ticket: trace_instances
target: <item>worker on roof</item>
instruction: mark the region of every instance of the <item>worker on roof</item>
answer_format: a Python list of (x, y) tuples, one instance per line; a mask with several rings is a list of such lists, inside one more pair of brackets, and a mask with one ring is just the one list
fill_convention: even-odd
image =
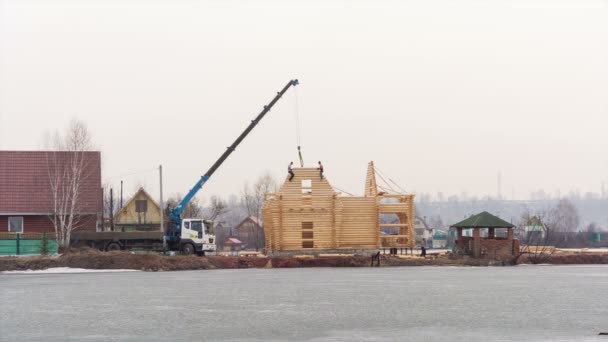
[(292, 170), (293, 164), (293, 160), (288, 166), (289, 181), (293, 181), (292, 180), (295, 175)]
[(322, 161), (318, 161), (319, 168), (318, 169), (320, 173), (320, 175), (321, 181), (323, 178), (323, 173), (324, 171), (323, 166), (321, 162)]

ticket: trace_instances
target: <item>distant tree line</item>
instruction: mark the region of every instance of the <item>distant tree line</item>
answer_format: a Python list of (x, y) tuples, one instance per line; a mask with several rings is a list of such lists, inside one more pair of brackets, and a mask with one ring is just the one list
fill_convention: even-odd
[[(608, 247), (608, 227), (592, 220), (583, 220), (577, 205), (572, 199), (564, 198), (556, 201), (542, 202), (538, 203), (505, 201), (492, 201), (472, 203), (461, 203), (457, 205), (447, 205), (417, 204), (416, 209), (419, 216), (427, 216), (426, 220), (430, 227), (449, 231), (449, 226), (471, 215), (485, 210), (502, 217), (516, 226), (515, 236), (525, 245), (550, 246), (563, 248)], [(530, 231), (530, 225), (534, 218), (538, 219), (542, 224), (541, 230)], [(448, 244), (453, 240), (451, 234), (448, 239)]]

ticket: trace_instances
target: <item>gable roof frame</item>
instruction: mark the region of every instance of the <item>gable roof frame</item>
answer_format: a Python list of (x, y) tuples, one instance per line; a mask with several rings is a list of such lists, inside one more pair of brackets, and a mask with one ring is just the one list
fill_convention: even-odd
[(128, 207), (137, 197), (140, 193), (143, 193), (147, 199), (153, 203), (159, 210), (163, 210), (160, 206), (153, 198), (149, 193), (145, 191), (143, 187), (140, 187), (140, 188), (126, 203), (116, 214), (115, 217), (114, 215), (115, 219), (119, 217), (119, 216), (124, 210), (125, 212)]

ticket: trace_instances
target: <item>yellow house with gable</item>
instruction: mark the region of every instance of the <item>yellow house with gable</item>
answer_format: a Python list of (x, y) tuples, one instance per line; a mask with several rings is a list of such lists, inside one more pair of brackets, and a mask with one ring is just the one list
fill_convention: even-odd
[(158, 203), (142, 188), (140, 188), (117, 213), (114, 220), (115, 229), (124, 231), (133, 230), (153, 230), (160, 229), (160, 214), (161, 209)]

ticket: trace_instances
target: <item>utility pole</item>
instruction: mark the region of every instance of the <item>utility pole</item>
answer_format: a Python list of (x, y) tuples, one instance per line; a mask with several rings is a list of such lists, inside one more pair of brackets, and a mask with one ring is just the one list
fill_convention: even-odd
[(113, 188), (110, 188), (110, 227), (111, 231), (114, 231), (114, 224), (113, 211), (114, 209), (113, 204), (114, 206), (113, 199)]
[(501, 173), (502, 172), (498, 171), (497, 178), (497, 199), (500, 200), (502, 199), (501, 188)]
[(123, 180), (121, 180), (120, 195), (120, 207), (122, 210), (123, 204)]
[(101, 229), (98, 229), (98, 231), (104, 231), (105, 215), (105, 208), (104, 204), (105, 196), (105, 190), (103, 186), (101, 189)]
[(162, 165), (159, 165), (159, 173), (160, 193), (160, 230), (162, 234), (163, 232), (163, 248), (166, 249), (166, 240), (164, 232), (164, 211), (163, 194), (163, 190), (162, 169)]
[(163, 189), (162, 170), (162, 165), (159, 165), (159, 172), (160, 192), (160, 231), (164, 233), (164, 213), (163, 194)]

